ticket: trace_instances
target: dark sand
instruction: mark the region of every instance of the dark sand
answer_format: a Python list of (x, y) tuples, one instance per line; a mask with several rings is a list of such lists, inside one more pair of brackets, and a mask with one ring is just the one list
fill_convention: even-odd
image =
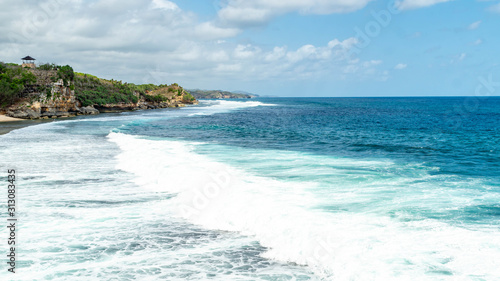
[(25, 127), (54, 121), (55, 120), (48, 119), (50, 120), (26, 120), (16, 121), (0, 122), (0, 135), (6, 134), (13, 130), (19, 129)]

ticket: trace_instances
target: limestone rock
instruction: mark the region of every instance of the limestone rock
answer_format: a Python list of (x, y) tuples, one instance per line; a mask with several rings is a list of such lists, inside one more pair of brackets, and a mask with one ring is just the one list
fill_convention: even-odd
[(83, 107), (79, 108), (79, 110), (82, 114), (89, 115), (95, 115), (100, 113), (99, 110), (96, 109), (92, 106), (86, 106), (88, 107)]
[(29, 119), (37, 119), (41, 117), (40, 113), (30, 108), (24, 108), (22, 109), (8, 110), (6, 115), (12, 117), (16, 118)]

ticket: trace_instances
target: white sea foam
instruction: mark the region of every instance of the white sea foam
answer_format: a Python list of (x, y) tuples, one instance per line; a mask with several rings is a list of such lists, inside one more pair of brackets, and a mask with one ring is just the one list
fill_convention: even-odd
[(243, 101), (221, 100), (201, 100), (200, 105), (206, 106), (203, 108), (191, 108), (197, 112), (189, 114), (189, 116), (207, 115), (211, 115), (217, 113), (221, 113), (228, 112), (234, 110), (253, 107), (262, 106), (278, 106), (274, 104), (265, 103), (258, 101)]
[[(500, 258), (500, 234), (498, 229), (485, 227), (462, 227), (431, 219), (411, 220), (407, 221), (385, 215), (381, 212), (337, 210), (328, 212), (318, 207), (326, 201), (315, 193), (323, 189), (317, 181), (301, 182), (282, 181), (253, 174), (250, 170), (214, 160), (218, 157), (203, 155), (196, 152), (196, 147), (203, 144), (170, 140), (149, 140), (112, 132), (108, 138), (123, 150), (118, 157), (118, 168), (134, 174), (135, 182), (146, 189), (177, 194), (165, 207), (188, 221), (209, 229), (235, 231), (254, 238), (268, 249), (263, 256), (275, 260), (306, 265), (322, 278), (333, 280), (469, 280), (477, 279), (494, 280), (500, 276), (500, 268), (497, 263)], [(387, 191), (393, 193), (406, 188), (406, 182), (395, 176), (382, 176), (378, 182), (365, 184), (359, 174), (346, 169), (347, 159), (330, 160), (337, 163), (338, 170), (330, 165), (331, 177), (352, 172), (349, 179), (338, 177), (338, 184), (331, 180), (327, 200), (343, 201), (344, 205), (369, 204), (374, 194), (366, 193), (365, 188), (369, 190), (388, 187)], [(395, 163), (348, 160), (348, 167), (371, 165), (383, 169)], [(311, 166), (318, 163), (318, 158), (303, 154), (295, 164), (303, 166), (306, 161)], [(256, 164), (285, 155), (275, 151), (267, 151), (264, 158), (254, 158)], [(410, 172), (425, 176), (418, 166)], [(351, 192), (344, 187), (344, 183), (352, 186)], [(400, 201), (408, 204), (403, 195)], [(290, 169), (294, 169), (294, 163), (289, 163)], [(417, 200), (427, 200), (424, 195)]]
[[(289, 279), (298, 275), (311, 273), (297, 266), (273, 264), (255, 254), (262, 250), (252, 239), (234, 233), (205, 230), (180, 218), (175, 218), (177, 209), (170, 206), (169, 193), (177, 192), (175, 188), (165, 192), (153, 192), (139, 187), (129, 181), (141, 179), (140, 185), (157, 184), (142, 177), (116, 170), (115, 166), (119, 164), (134, 170), (134, 163), (125, 157), (126, 151), (121, 151), (115, 144), (95, 135), (75, 134), (80, 131), (74, 129), (68, 134), (65, 127), (54, 122), (25, 128), (0, 137), (0, 166), (3, 171), (15, 168), (18, 176), (18, 223), (16, 253), (18, 257), (17, 271), (15, 275), (4, 270), (0, 271), (0, 280), (207, 280), (210, 272), (218, 275), (209, 279), (255, 280), (257, 275), (272, 276)], [(189, 147), (172, 143), (152, 142), (160, 147), (145, 146), (143, 151), (137, 151), (135, 139), (120, 138), (121, 134), (111, 134), (111, 138), (116, 137), (122, 148), (151, 156), (151, 148), (156, 149), (158, 155), (166, 155), (162, 151), (169, 147), (182, 154), (189, 155)], [(197, 174), (179, 167), (175, 172), (177, 176), (196, 180)], [(159, 166), (169, 158), (151, 158), (151, 161)], [(135, 171), (154, 171), (154, 166), (139, 167)], [(2, 237), (8, 237), (7, 228), (3, 227), (0, 231)], [(137, 155), (135, 165), (148, 160)], [(177, 179), (172, 176), (172, 181), (167, 181), (171, 188)], [(113, 157), (120, 152), (124, 153), (117, 160)]]

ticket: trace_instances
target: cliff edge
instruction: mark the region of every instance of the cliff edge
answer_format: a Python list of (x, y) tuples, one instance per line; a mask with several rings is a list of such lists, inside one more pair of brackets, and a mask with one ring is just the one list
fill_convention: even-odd
[(102, 79), (92, 75), (74, 72), (70, 66), (42, 65), (35, 69), (25, 68), (15, 65), (0, 64), (0, 112), (10, 117), (26, 119), (42, 119), (98, 114), (102, 112), (108, 112), (175, 107), (180, 107), (190, 104), (197, 104), (198, 102), (195, 98), (176, 83), (169, 85), (155, 85), (151, 84), (139, 85), (113, 80)]

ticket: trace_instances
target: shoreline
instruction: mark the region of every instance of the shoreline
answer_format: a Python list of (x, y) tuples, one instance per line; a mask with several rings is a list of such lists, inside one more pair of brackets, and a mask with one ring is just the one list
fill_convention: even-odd
[(52, 121), (54, 120), (33, 120), (23, 119), (8, 117), (4, 115), (0, 115), (0, 135), (3, 135), (8, 133), (14, 130), (19, 129), (26, 127), (40, 124)]
[(25, 121), (25, 119), (17, 118), (10, 117), (2, 114), (0, 114), (0, 123), (8, 122)]
[(83, 115), (63, 117), (56, 118), (40, 119), (27, 119), (15, 118), (7, 116), (0, 114), (0, 136), (8, 133), (14, 130), (19, 129), (30, 126), (37, 125), (49, 122), (53, 122), (57, 120), (66, 119), (64, 120), (72, 119), (80, 117), (80, 118), (101, 116), (104, 115), (104, 116), (126, 112), (133, 112), (145, 110), (151, 110), (168, 109), (181, 108), (185, 106), (184, 103), (182, 106), (176, 107), (171, 107), (151, 109), (127, 110), (119, 110), (105, 111), (98, 114), (88, 115)]

